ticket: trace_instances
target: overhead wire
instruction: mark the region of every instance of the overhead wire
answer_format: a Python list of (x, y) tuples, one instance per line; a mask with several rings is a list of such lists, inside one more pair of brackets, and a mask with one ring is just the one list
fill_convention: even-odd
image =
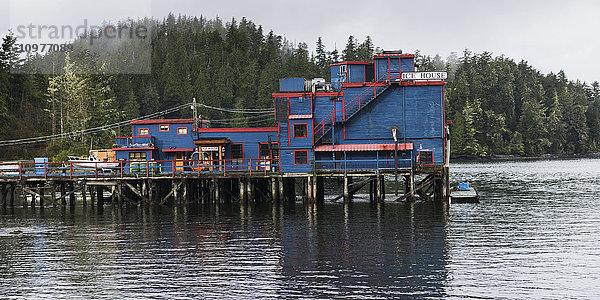
[[(155, 117), (169, 114), (183, 109), (194, 103), (186, 103), (158, 112), (132, 119), (92, 128), (64, 133), (37, 137), (26, 138), (0, 141), (0, 147), (5, 146), (10, 146), (45, 142), (92, 134), (130, 124), (131, 121), (150, 119)], [(253, 124), (267, 121), (273, 119), (273, 109), (236, 109), (215, 107), (203, 104), (197, 104), (197, 106), (220, 111), (232, 113), (253, 114), (261, 114), (257, 116), (253, 116), (237, 118), (233, 118), (214, 120), (208, 120), (212, 123), (229, 123), (233, 121), (246, 121), (247, 124)]]

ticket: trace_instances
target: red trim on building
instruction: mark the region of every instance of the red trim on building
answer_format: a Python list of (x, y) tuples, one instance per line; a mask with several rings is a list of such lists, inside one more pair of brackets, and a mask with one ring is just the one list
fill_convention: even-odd
[[(232, 169), (245, 169), (244, 158), (245, 160), (245, 155), (244, 150), (245, 152), (245, 147), (244, 143), (231, 143), (229, 149), (229, 156), (232, 163), (231, 168)], [(242, 149), (241, 154), (242, 152), (242, 158), (236, 158), (235, 160), (240, 160), (242, 161), (242, 165), (235, 165), (235, 167), (234, 168), (233, 161), (234, 159), (231, 156), (232, 153), (231, 148), (232, 145), (242, 145)]]
[(381, 54), (379, 55), (374, 55), (374, 59), (388, 58), (392, 57), (407, 58), (413, 58), (416, 56), (413, 54)]
[(155, 150), (158, 148), (154, 147), (141, 147), (137, 148), (112, 148), (113, 151), (130, 151), (147, 150)]
[[(177, 127), (177, 135), (187, 135), (188, 133), (188, 128), (186, 127)], [(181, 129), (185, 129), (185, 133), (180, 133), (179, 130)]]
[(316, 95), (314, 96), (319, 97), (329, 97), (333, 96), (338, 97), (342, 95), (342, 92), (320, 92), (314, 94)]
[[(419, 164), (420, 165), (428, 165), (428, 166), (436, 164), (435, 163), (435, 155), (434, 157), (435, 152), (430, 150), (420, 150), (419, 152), (418, 150)], [(431, 153), (431, 157), (432, 159), (431, 163), (422, 163), (420, 160), (420, 156), (422, 152), (429, 152)]]
[(443, 155), (443, 161), (445, 165), (446, 163), (446, 156), (447, 158), (446, 151), (446, 140), (447, 138), (446, 133), (446, 129), (447, 123), (445, 113), (445, 86), (442, 86), (442, 107), (443, 127), (442, 126), (443, 133), (442, 145), (443, 151), (442, 150)]
[(402, 86), (438, 86), (442, 85), (442, 87), (445, 83), (445, 81), (403, 81), (399, 83)]
[(132, 138), (146, 138), (150, 136), (151, 137), (153, 136), (147, 135), (145, 136), (132, 136), (120, 137), (116, 137), (116, 139)]
[[(309, 159), (308, 150), (294, 150), (293, 153), (293, 165), (308, 165), (309, 163)], [(306, 163), (296, 163), (296, 153), (299, 152), (306, 152)]]
[[(308, 123), (294, 123), (292, 124), (293, 132), (293, 138), (308, 138), (309, 136), (308, 127)], [(298, 125), (305, 125), (306, 127), (306, 136), (302, 137), (296, 136), (295, 127)]]
[(272, 131), (276, 132), (278, 131), (278, 127), (258, 127), (254, 128), (206, 128), (198, 129), (199, 134), (200, 133), (205, 132), (207, 133), (212, 132), (268, 132)]
[[(169, 132), (170, 130), (170, 124), (159, 124), (159, 132)], [(163, 126), (167, 126), (167, 130), (162, 130), (161, 126), (162, 127)]]
[[(324, 145), (316, 146), (315, 149), (316, 152), (323, 152), (346, 151), (377, 151), (382, 150), (391, 151), (395, 150), (395, 144), (391, 143), (389, 144), (338, 144), (334, 146), (332, 145)], [(402, 151), (409, 150), (413, 150), (413, 143), (398, 143), (398, 150)]]
[[(193, 119), (154, 119), (150, 120), (134, 120), (130, 121), (130, 124), (161, 124), (159, 123), (168, 124), (186, 124), (193, 123)], [(207, 123), (210, 121), (206, 120), (198, 120), (203, 123)]]
[(162, 152), (192, 152), (195, 150), (192, 148), (187, 148), (183, 149), (184, 148), (180, 149), (163, 149)]
[(309, 119), (313, 117), (312, 115), (290, 115), (289, 114), (288, 119)]
[(373, 64), (372, 62), (362, 61), (342, 61), (344, 62), (334, 63), (330, 64), (330, 66), (347, 65), (368, 65)]
[(272, 96), (275, 97), (279, 97), (283, 98), (288, 97), (307, 97), (313, 94), (311, 93), (306, 93), (293, 92), (289, 93), (273, 93)]

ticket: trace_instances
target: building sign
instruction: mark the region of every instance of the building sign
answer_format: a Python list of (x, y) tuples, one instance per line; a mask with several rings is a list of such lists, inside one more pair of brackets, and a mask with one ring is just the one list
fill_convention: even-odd
[(218, 146), (215, 146), (211, 147), (201, 147), (202, 151), (208, 152), (211, 151), (219, 151), (219, 147)]
[(443, 80), (447, 79), (447, 73), (443, 71), (438, 71), (440, 72), (403, 72), (401, 75), (401, 79), (404, 80)]

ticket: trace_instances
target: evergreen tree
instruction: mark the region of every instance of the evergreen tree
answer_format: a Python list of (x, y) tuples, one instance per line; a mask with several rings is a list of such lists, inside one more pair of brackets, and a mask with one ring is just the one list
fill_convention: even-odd
[(342, 52), (344, 62), (345, 61), (356, 61), (358, 58), (358, 49), (357, 43), (354, 38), (353, 36), (349, 36), (345, 49)]

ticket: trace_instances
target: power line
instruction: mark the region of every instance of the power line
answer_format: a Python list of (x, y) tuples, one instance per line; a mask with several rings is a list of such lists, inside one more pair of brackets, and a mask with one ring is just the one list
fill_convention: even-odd
[(53, 135), (37, 137), (19, 139), (9, 140), (0, 141), (0, 146), (8, 146), (44, 142), (78, 136), (96, 133), (102, 131), (119, 127), (123, 125), (126, 125), (135, 120), (140, 120), (152, 118), (161, 115), (167, 114), (181, 110), (187, 107), (190, 104), (184, 104), (166, 110), (154, 113), (141, 117), (115, 123), (87, 129), (83, 130)]
[[(5, 146), (11, 146), (45, 142), (75, 137), (92, 134), (130, 124), (131, 121), (148, 119), (178, 111), (187, 108), (191, 103), (187, 103), (178, 106), (144, 116), (124, 121), (92, 128), (64, 133), (59, 134), (28, 138), (8, 140), (0, 141), (0, 147)], [(207, 120), (212, 123), (228, 123), (234, 121), (247, 121), (248, 124), (258, 123), (270, 120), (273, 116), (273, 109), (235, 109), (214, 107), (202, 104), (197, 104), (198, 106), (210, 109), (232, 113), (253, 114), (259, 114), (261, 115), (239, 118), (234, 118), (214, 120)]]

